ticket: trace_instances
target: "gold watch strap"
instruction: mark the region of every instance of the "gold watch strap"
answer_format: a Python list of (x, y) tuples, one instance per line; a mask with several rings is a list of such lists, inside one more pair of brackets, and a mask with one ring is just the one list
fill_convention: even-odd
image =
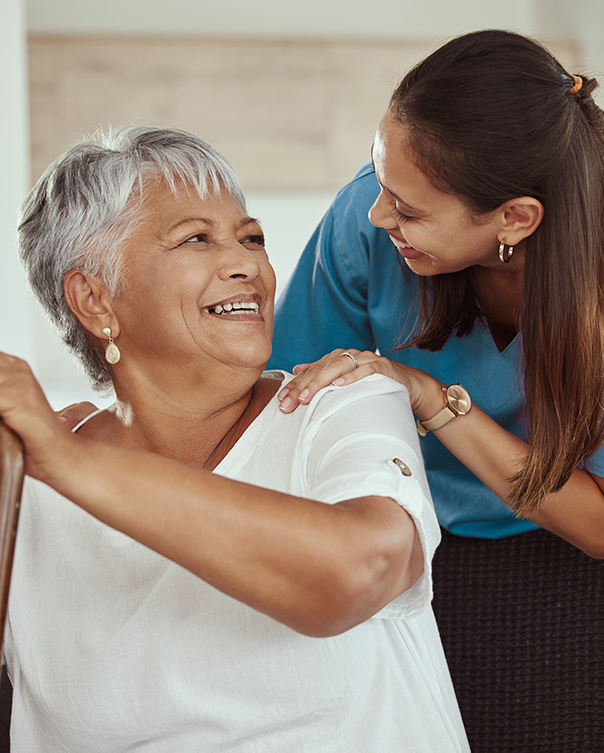
[[(419, 436), (425, 436), (430, 431), (434, 431), (439, 429), (453, 419), (460, 415), (464, 415), (469, 412), (472, 404), (470, 397), (467, 392), (459, 385), (450, 385), (441, 387), (445, 405), (437, 414), (430, 419), (424, 421), (418, 420), (417, 424)], [(461, 395), (451, 398), (456, 402), (455, 397), (461, 397), (458, 411), (453, 407), (449, 396), (449, 391), (453, 388), (457, 388)]]

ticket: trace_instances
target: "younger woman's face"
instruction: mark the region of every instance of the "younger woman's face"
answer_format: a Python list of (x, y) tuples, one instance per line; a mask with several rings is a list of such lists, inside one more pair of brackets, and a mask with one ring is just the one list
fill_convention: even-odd
[(490, 267), (500, 265), (498, 255), (500, 219), (496, 213), (486, 216), (478, 223), (472, 218), (464, 204), (456, 196), (437, 190), (415, 163), (404, 125), (387, 114), (377, 132), (373, 147), (373, 162), (381, 191), (369, 213), (369, 219), (374, 225), (385, 229), (399, 252), (414, 273), (425, 276), (454, 272), (476, 265)]

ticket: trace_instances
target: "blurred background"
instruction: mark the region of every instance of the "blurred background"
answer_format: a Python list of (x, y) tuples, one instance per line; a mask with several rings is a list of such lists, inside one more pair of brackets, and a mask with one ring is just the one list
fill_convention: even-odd
[(336, 193), (369, 158), (374, 131), (396, 83), (409, 68), (450, 37), (481, 28), (502, 28), (534, 36), (549, 47), (570, 72), (597, 75), (604, 85), (604, 2), (600, 0), (413, 0), (221, 0), (51, 0), (1, 0), (0, 11), (1, 100), (3, 112), (0, 127), (0, 349), (28, 358), (55, 407), (91, 397), (102, 406), (111, 400), (94, 395), (28, 291), (15, 249), (15, 228), (19, 204), (47, 164), (78, 139), (108, 125), (129, 122), (176, 126), (197, 133), (225, 153), (240, 175), (248, 195), (250, 213), (261, 219), (281, 290), (312, 231)]

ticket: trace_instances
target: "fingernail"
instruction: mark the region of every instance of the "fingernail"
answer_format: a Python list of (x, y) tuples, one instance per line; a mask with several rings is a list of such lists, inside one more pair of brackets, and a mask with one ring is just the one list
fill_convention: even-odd
[(290, 397), (285, 397), (281, 402), (280, 406), (280, 410), (284, 411), (288, 409), (292, 405), (292, 401)]
[(308, 397), (310, 393), (308, 388), (305, 388), (299, 395), (297, 400), (301, 402), (305, 401)]
[(68, 419), (67, 418), (63, 416), (59, 416), (59, 420), (63, 423), (66, 424), (68, 423)]
[(288, 394), (289, 393), (289, 389), (288, 388), (284, 388), (284, 389), (280, 391), (277, 397), (279, 401), (283, 401)]
[(338, 379), (333, 380), (332, 384), (336, 386), (343, 386), (345, 383), (345, 379), (342, 377), (336, 378)]

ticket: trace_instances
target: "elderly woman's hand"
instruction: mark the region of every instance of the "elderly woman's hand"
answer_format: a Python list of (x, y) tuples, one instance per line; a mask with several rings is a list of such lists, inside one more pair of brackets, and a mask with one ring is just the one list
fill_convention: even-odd
[(45, 397), (28, 364), (21, 359), (0, 352), (0, 415), (6, 424), (20, 436), (25, 449), (25, 469), (28, 474), (43, 481), (47, 479), (59, 461), (66, 459), (72, 436), (65, 428), (58, 416), (53, 412)]
[(425, 372), (390, 360), (370, 351), (359, 351), (355, 349), (336, 349), (316, 362), (296, 365), (293, 372), (296, 376), (278, 394), (282, 412), (291, 413), (301, 404), (307, 404), (319, 390), (331, 384), (339, 386), (347, 385), (373, 374), (378, 373), (391, 378), (407, 387), (409, 392), (412, 410), (421, 417), (422, 405), (428, 396), (432, 400), (434, 395), (440, 396), (440, 383)]

